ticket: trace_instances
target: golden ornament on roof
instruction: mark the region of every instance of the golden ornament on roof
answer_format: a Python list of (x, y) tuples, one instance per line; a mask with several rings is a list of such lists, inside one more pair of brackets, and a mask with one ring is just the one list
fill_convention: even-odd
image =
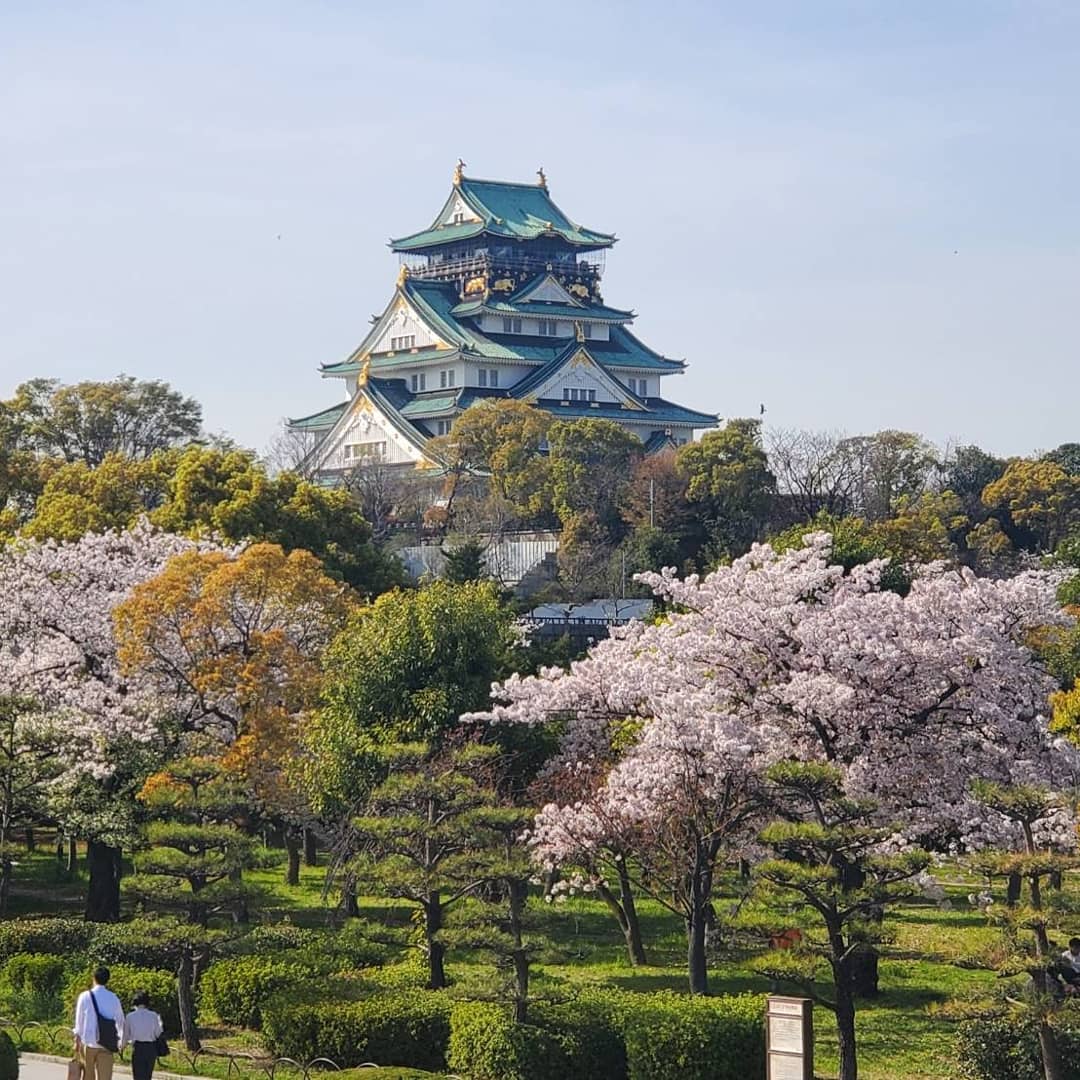
[(542, 165), (537, 171), (538, 181), (538, 186), (546, 192), (548, 189), (547, 179)]
[(478, 293), (482, 293), (486, 291), (486, 275), (479, 275), (468, 280), (465, 285), (464, 290), (464, 295), (474, 295)]
[(467, 164), (460, 158), (459, 158), (453, 174), (453, 182), (455, 186), (460, 186), (463, 180), (463, 171)]
[(578, 283), (573, 283), (568, 288), (569, 292), (580, 299), (587, 299), (589, 295), (589, 290), (584, 284)]
[(399, 269), (396, 282), (397, 288), (401, 288), (404, 286), (405, 282), (409, 276), (409, 269), (406, 264), (402, 264)]
[(504, 277), (496, 280), (492, 286), (493, 291), (502, 292), (509, 292), (513, 290), (515, 283), (513, 279)]
[(585, 339), (583, 324), (579, 321), (575, 321), (574, 324), (576, 340), (580, 343), (584, 343)]

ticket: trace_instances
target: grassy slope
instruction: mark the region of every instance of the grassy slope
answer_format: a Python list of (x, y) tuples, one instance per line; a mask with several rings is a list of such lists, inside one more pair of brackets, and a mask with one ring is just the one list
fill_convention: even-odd
[[(993, 974), (963, 966), (965, 958), (973, 956), (994, 940), (994, 933), (966, 902), (967, 885), (950, 887), (951, 911), (929, 904), (907, 906), (889, 916), (890, 956), (881, 964), (881, 997), (862, 1005), (857, 1021), (860, 1044), (860, 1075), (869, 1080), (943, 1080), (953, 1074), (954, 1026), (929, 1014), (927, 1006), (993, 983)], [(546, 933), (553, 943), (553, 955), (537, 967), (536, 990), (558, 992), (576, 984), (595, 983), (629, 990), (684, 989), (684, 939), (678, 920), (653, 903), (643, 901), (641, 909), (651, 965), (636, 971), (628, 965), (618, 929), (601, 902), (579, 897), (565, 904), (542, 909)], [(79, 876), (72, 880), (59, 870), (46, 849), (19, 865), (12, 913), (78, 911), (83, 883)], [(312, 926), (324, 925), (329, 914), (322, 901), (323, 871), (304, 867), (301, 886), (285, 888), (280, 869), (253, 875), (271, 891), (266, 915)], [(749, 971), (742, 956), (722, 956), (713, 961), (711, 976), (712, 992), (768, 991), (766, 982)], [(815, 1009), (817, 1070), (820, 1077), (836, 1075), (835, 1029), (827, 1009)], [(464, 984), (491, 976), (484, 958), (451, 954), (450, 974)], [(364, 916), (401, 925), (408, 923), (408, 908), (373, 898), (362, 903)]]

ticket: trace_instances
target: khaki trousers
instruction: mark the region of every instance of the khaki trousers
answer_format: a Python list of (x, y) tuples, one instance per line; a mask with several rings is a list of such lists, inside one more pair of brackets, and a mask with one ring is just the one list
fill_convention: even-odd
[(112, 1080), (114, 1059), (113, 1052), (97, 1047), (85, 1047), (83, 1051), (84, 1067), (84, 1080)]

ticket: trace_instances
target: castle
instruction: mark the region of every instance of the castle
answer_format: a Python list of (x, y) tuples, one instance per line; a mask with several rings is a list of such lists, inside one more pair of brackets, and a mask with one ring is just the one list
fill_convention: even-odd
[(605, 305), (600, 290), (605, 255), (616, 237), (574, 224), (551, 199), (543, 169), (534, 184), (481, 180), (465, 176), (459, 161), (449, 196), (429, 228), (390, 242), (401, 261), (394, 295), (363, 341), (346, 360), (321, 366), (322, 377), (344, 380), (347, 399), (312, 415), (287, 421), (291, 429), (312, 439), (306, 469), (328, 483), (362, 463), (376, 460), (401, 466), (425, 464), (429, 439), (449, 433), (456, 415), (484, 398), (516, 398), (563, 419), (590, 417), (612, 419), (641, 439), (648, 453), (689, 441), (695, 429), (715, 427), (718, 417), (673, 403), (661, 395), (661, 379), (683, 371), (686, 364), (655, 352), (631, 333), (634, 312)]

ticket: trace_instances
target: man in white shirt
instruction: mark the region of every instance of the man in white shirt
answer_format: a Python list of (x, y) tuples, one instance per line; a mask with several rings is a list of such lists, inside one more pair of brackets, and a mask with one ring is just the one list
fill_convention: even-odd
[(85, 1070), (85, 1080), (112, 1080), (114, 1052), (103, 1044), (98, 1021), (99, 1013), (102, 1020), (113, 1021), (117, 1038), (115, 1046), (116, 1052), (122, 1051), (125, 1026), (125, 1019), (122, 1006), (117, 996), (107, 988), (110, 974), (106, 967), (101, 966), (94, 970), (92, 988), (80, 994), (76, 1002), (74, 1032), (76, 1053), (83, 1062)]

